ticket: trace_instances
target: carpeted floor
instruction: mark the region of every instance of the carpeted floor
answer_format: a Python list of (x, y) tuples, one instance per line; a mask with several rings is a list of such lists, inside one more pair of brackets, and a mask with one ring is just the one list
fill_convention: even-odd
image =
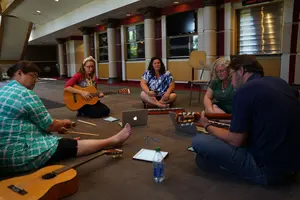
[(51, 109), (65, 107), (65, 104), (54, 101), (48, 100), (44, 98), (40, 98), (43, 103), (47, 109)]
[[(215, 174), (205, 173), (201, 171), (195, 166), (194, 159), (195, 154), (187, 150), (191, 143), (192, 135), (176, 132), (168, 115), (150, 115), (148, 119), (148, 124), (143, 127), (134, 127), (132, 130), (132, 135), (129, 139), (121, 148), (124, 153), (122, 158), (118, 159), (114, 159), (110, 156), (103, 156), (89, 162), (77, 168), (79, 184), (79, 189), (77, 193), (65, 199), (92, 199), (113, 200), (117, 199), (132, 200), (138, 199), (187, 200), (300, 200), (300, 182), (288, 186), (272, 188), (266, 188), (254, 185), (245, 181), (239, 180), (232, 177)], [(166, 166), (165, 171), (166, 179), (163, 183), (155, 184), (152, 178), (152, 167), (151, 163), (131, 159), (142, 148), (153, 149), (158, 146), (163, 150), (169, 152), (169, 156), (165, 160)], [(122, 111), (130, 109), (143, 109), (139, 96), (140, 88), (131, 87), (132, 94), (129, 96), (107, 96), (100, 101), (108, 105), (111, 110), (111, 116), (122, 119)], [(77, 122), (76, 130), (100, 135), (98, 136), (65, 135), (64, 137), (76, 137), (80, 136), (83, 139), (97, 139), (109, 137), (122, 129), (117, 122), (110, 123), (100, 119), (88, 119), (84, 118), (84, 120), (97, 124), (97, 127), (84, 124)], [(63, 103), (62, 93), (64, 81), (47, 81), (37, 84), (35, 91), (41, 98), (59, 103), (59, 105)], [(195, 100), (190, 108), (188, 105), (189, 94), (187, 90), (177, 90), (178, 100), (175, 107), (185, 107), (187, 111), (200, 111), (204, 107)], [(55, 118), (62, 119), (67, 118), (76, 121), (76, 113), (70, 111), (65, 107), (60, 107), (54, 108), (49, 108), (50, 114)], [(124, 87), (124, 86), (114, 86), (100, 85), (100, 90), (109, 90)], [(78, 158), (69, 160), (59, 163), (67, 165), (85, 158)], [(150, 140), (147, 145), (144, 139), (145, 136), (150, 136), (157, 139), (159, 143)]]

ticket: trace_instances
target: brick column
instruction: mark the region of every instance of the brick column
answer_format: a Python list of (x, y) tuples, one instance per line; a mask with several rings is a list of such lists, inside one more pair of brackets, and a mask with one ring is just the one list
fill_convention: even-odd
[(118, 77), (117, 71), (116, 54), (116, 27), (118, 23), (118, 20), (114, 19), (108, 19), (103, 21), (107, 24), (107, 32), (108, 46), (108, 50), (109, 68), (109, 76), (108, 83), (111, 84), (116, 83), (120, 81), (121, 77)]
[(64, 44), (66, 41), (66, 40), (61, 38), (57, 38), (56, 40), (58, 43), (58, 56), (59, 70), (60, 78), (62, 79), (68, 76), (67, 75), (65, 64), (66, 64), (64, 58)]
[(153, 7), (148, 7), (137, 10), (141, 13), (144, 14), (144, 25), (145, 29), (144, 33), (145, 43), (145, 60), (146, 70), (148, 66), (152, 57), (156, 56), (156, 52), (155, 35), (155, 20), (156, 16), (158, 16), (159, 11), (157, 8)]
[(90, 39), (90, 36), (93, 32), (93, 28), (87, 27), (83, 27), (78, 29), (83, 33), (84, 50), (84, 58), (85, 58), (91, 55)]
[(215, 61), (217, 52), (216, 49), (217, 45), (216, 44), (216, 1), (214, 0), (203, 0), (203, 7), (204, 5), (203, 12), (203, 21), (204, 43), (204, 49), (206, 52), (206, 62), (207, 64), (211, 64)]

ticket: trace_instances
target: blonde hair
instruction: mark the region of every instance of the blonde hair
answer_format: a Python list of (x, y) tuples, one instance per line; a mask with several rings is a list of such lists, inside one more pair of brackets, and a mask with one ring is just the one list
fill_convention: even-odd
[[(90, 57), (85, 58), (82, 63), (82, 66), (80, 68), (78, 72), (82, 74), (82, 76), (84, 76), (85, 78), (86, 75), (84, 67), (86, 63), (86, 62), (91, 61), (93, 61), (96, 68), (97, 62), (92, 56), (88, 56)], [(94, 69), (91, 75), (92, 78), (96, 77), (95, 76), (95, 71)]]
[(225, 57), (221, 57), (219, 58), (214, 62), (212, 66), (213, 68), (212, 67), (213, 78), (218, 80), (219, 79), (217, 75), (216, 74), (216, 67), (219, 66), (224, 66), (227, 71), (229, 71), (229, 67), (230, 61), (224, 58)]

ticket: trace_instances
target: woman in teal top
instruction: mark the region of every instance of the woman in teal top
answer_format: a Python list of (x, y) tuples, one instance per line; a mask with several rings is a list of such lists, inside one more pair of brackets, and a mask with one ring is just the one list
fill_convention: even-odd
[(229, 77), (229, 73), (228, 66), (230, 62), (227, 60), (223, 58), (219, 58), (219, 59), (215, 61), (215, 68), (214, 72), (216, 75), (216, 79), (211, 81), (211, 82), (204, 97), (204, 101), (205, 111), (208, 113), (226, 113), (231, 114), (232, 110), (232, 99), (235, 92), (231, 84), (231, 81)]

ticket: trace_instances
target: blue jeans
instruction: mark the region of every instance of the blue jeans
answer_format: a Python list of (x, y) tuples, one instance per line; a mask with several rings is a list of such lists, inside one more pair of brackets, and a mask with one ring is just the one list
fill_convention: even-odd
[(192, 145), (193, 148), (197, 154), (196, 157), (196, 163), (198, 167), (204, 171), (225, 172), (235, 175), (240, 178), (262, 185), (267, 185), (276, 184), (282, 182), (282, 175), (277, 175), (272, 173), (263, 166), (257, 164), (255, 160), (249, 151), (245, 148), (239, 148), (232, 146), (211, 135), (199, 134), (193, 138)]

